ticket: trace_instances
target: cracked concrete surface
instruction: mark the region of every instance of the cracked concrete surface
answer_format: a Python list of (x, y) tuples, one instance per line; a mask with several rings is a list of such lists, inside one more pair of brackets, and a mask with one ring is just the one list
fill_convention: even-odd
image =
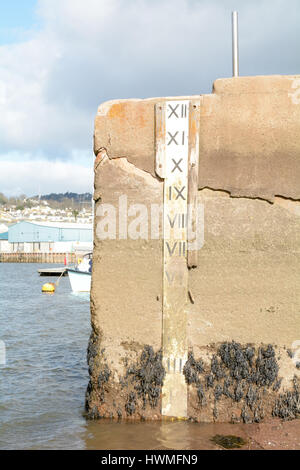
[[(220, 342), (235, 340), (243, 344), (273, 344), (281, 354), (280, 373), (284, 378), (281, 387), (288, 388), (291, 378), (299, 372), (292, 360), (286, 357), (285, 352), (300, 336), (300, 140), (300, 108), (297, 98), (299, 77), (242, 77), (215, 81), (213, 94), (201, 96), (201, 122), (198, 202), (204, 204), (205, 222), (205, 244), (198, 254), (198, 268), (189, 272), (189, 286), (194, 302), (188, 302), (188, 332), (189, 344), (198, 356)], [(125, 373), (124, 358), (135, 359), (145, 344), (150, 344), (156, 352), (161, 347), (162, 293), (162, 240), (98, 240), (95, 232), (94, 266), (91, 297), (92, 301), (92, 323), (98, 330), (115, 386), (114, 396), (117, 396), (119, 377)], [(127, 194), (128, 203), (162, 204), (163, 182), (156, 177), (154, 170), (154, 106), (161, 98), (146, 100), (123, 100), (106, 103), (99, 108), (95, 126), (95, 192), (96, 210), (102, 202), (116, 205), (121, 195)], [(99, 218), (95, 217), (95, 228)]]
[[(300, 160), (298, 156), (300, 152), (299, 134), (300, 130), (299, 81), (299, 76), (279, 76), (242, 77), (215, 80), (212, 94), (195, 96), (177, 97), (177, 99), (199, 98), (201, 103), (200, 124), (200, 157), (199, 188), (208, 187), (230, 191), (232, 195), (250, 197), (256, 197), (272, 201), (276, 194), (293, 199), (300, 200)], [(95, 153), (102, 147), (106, 147), (111, 159), (126, 156), (130, 162), (154, 176), (154, 151), (155, 145), (154, 104), (170, 99), (165, 97), (142, 100), (118, 100), (105, 103), (99, 107), (95, 122), (94, 147)]]

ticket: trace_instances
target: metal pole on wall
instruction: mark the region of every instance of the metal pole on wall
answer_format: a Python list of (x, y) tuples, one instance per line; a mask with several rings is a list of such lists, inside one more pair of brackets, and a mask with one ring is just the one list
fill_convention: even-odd
[(232, 12), (232, 53), (233, 73), (233, 77), (238, 77), (239, 75), (239, 60), (238, 39), (238, 13), (239, 12), (236, 11)]

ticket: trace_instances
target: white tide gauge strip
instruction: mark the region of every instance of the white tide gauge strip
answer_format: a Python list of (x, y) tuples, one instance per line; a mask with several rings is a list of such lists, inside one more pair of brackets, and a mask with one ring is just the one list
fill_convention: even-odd
[(165, 174), (164, 189), (164, 223), (163, 236), (164, 240), (163, 255), (163, 361), (166, 373), (162, 394), (162, 412), (164, 416), (187, 417), (187, 388), (183, 372), (183, 368), (187, 359), (186, 328), (186, 308), (188, 285), (187, 254), (187, 217), (188, 183), (189, 135), (189, 101), (169, 101), (164, 104), (164, 159)]

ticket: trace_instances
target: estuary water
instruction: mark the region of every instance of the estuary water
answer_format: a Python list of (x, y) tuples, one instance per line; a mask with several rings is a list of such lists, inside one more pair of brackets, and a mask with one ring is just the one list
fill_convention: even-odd
[(82, 416), (85, 391), (88, 379), (86, 360), (86, 351), (90, 330), (89, 295), (75, 296), (71, 291), (68, 277), (62, 278), (54, 295), (41, 294), (41, 286), (48, 281), (56, 281), (56, 278), (39, 277), (37, 270), (48, 265), (28, 264), (0, 264), (0, 341), (4, 342), (6, 349), (6, 365), (0, 365), (0, 448), (13, 449), (84, 448), (85, 421)]
[[(106, 421), (94, 422), (86, 421), (83, 415), (85, 392), (88, 381), (86, 353), (90, 330), (89, 294), (76, 295), (72, 294), (68, 277), (62, 278), (54, 295), (41, 294), (41, 286), (48, 281), (55, 281), (56, 278), (39, 277), (37, 271), (39, 267), (47, 267), (34, 264), (0, 264), (0, 449), (194, 449), (215, 449), (219, 447), (210, 440), (215, 434), (233, 434), (243, 437), (247, 443), (244, 448), (263, 448), (251, 436), (261, 432), (261, 428), (256, 425), (230, 425), (200, 424), (183, 422), (145, 423), (121, 423)], [(296, 430), (288, 431), (283, 434), (283, 429), (279, 428), (278, 445), (282, 445), (284, 435), (299, 436), (299, 425)], [(3, 344), (6, 350), (6, 360), (4, 364)], [(295, 443), (296, 448), (300, 448), (299, 438)], [(270, 446), (274, 449), (275, 437)], [(267, 439), (264, 449), (270, 445)]]

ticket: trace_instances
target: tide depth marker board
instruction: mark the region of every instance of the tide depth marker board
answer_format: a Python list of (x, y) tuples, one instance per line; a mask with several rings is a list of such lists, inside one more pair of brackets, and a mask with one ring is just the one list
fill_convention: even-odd
[[(187, 387), (183, 371), (188, 356), (187, 335), (187, 315), (186, 308), (188, 297), (188, 237), (188, 202), (194, 203), (197, 192), (197, 181), (194, 174), (198, 171), (199, 141), (199, 113), (200, 105), (199, 101), (181, 100), (161, 102), (156, 105), (156, 174), (164, 179), (163, 251), (163, 336), (162, 340), (163, 350), (163, 363), (166, 373), (162, 393), (162, 416), (182, 418), (187, 417)], [(196, 266), (195, 253), (192, 253), (193, 265)], [(195, 211), (191, 210), (192, 218)]]

